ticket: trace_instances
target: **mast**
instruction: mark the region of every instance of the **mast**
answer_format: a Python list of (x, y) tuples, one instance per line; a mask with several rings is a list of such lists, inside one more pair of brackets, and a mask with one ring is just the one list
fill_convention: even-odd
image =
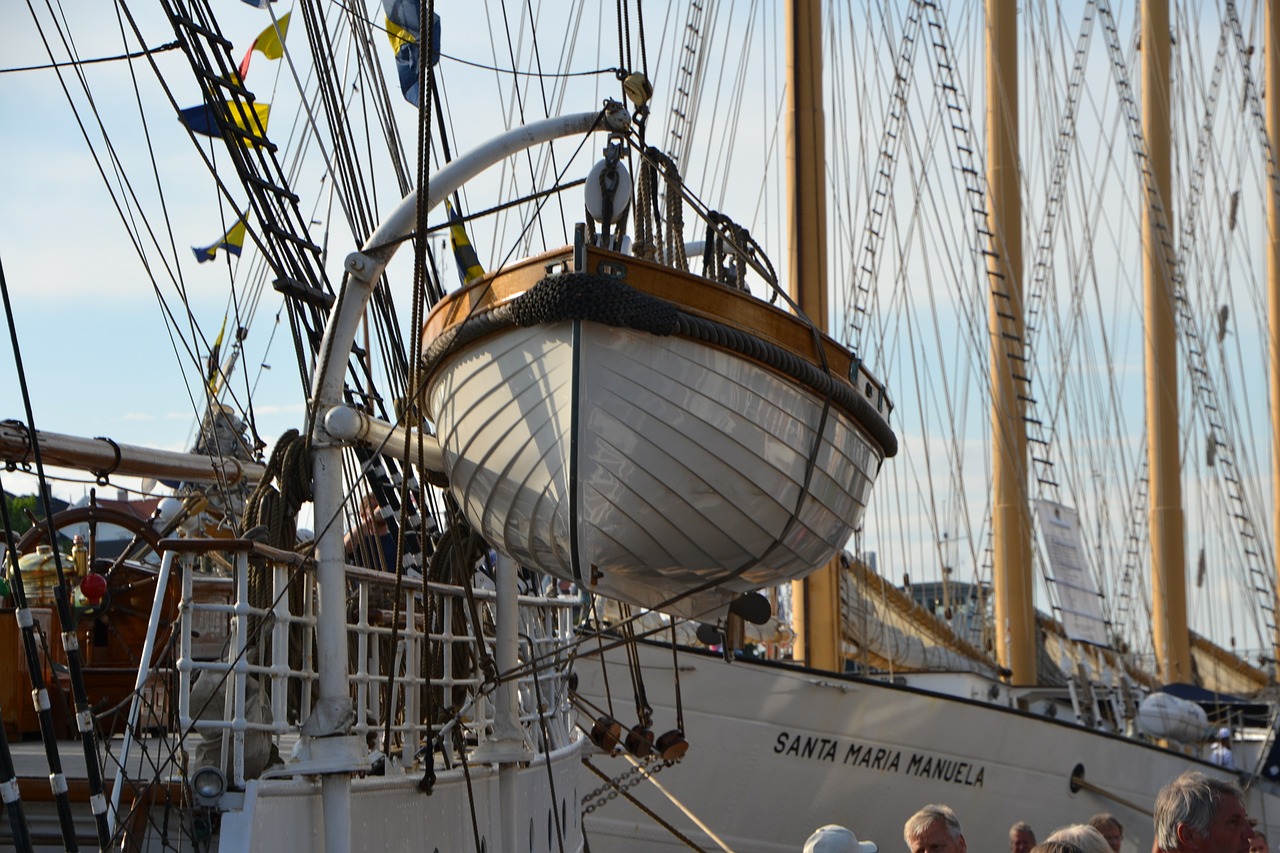
[[(1280, 98), (1272, 94), (1266, 100), (1267, 132), (1270, 146), (1266, 193), (1268, 234), (1267, 256), (1269, 323), (1269, 350), (1273, 492), (1274, 513), (1273, 520), (1274, 553), (1280, 561), (1280, 206), (1280, 177), (1276, 172), (1275, 154), (1280, 148)], [(1280, 49), (1280, 12), (1272, 2), (1266, 5), (1266, 60), (1264, 90), (1268, 93), (1280, 93), (1280, 59), (1275, 52)], [(1277, 620), (1272, 659), (1280, 662), (1280, 619)], [(1280, 578), (1280, 564), (1276, 568), (1276, 576)], [(1276, 604), (1276, 612), (1280, 614), (1280, 600)], [(1273, 671), (1273, 679), (1280, 675), (1280, 671)]]
[(1153, 632), (1158, 669), (1165, 684), (1191, 679), (1189, 635), (1186, 620), (1185, 549), (1179, 459), (1179, 417), (1173, 281), (1171, 276), (1172, 228), (1170, 149), (1170, 36), (1167, 0), (1148, 0), (1142, 3), (1141, 39), (1143, 128), (1148, 150), (1150, 175), (1145, 189), (1148, 195), (1143, 217), (1145, 329), (1146, 411), (1150, 489), (1149, 519), (1153, 586)]
[(1027, 375), (1023, 345), (1024, 337), (1020, 182), (1018, 148), (1017, 7), (1015, 0), (986, 0), (986, 43), (987, 151), (992, 262), (988, 265), (993, 479), (993, 580), (997, 660), (1010, 671), (1013, 686), (1034, 686), (1037, 677), (1030, 518), (1026, 487), (1027, 447), (1023, 401), (1018, 392), (1017, 377)]
[[(786, 0), (786, 170), (788, 213), (788, 275), (790, 294), (803, 313), (825, 333), (827, 321), (827, 261), (825, 181), (825, 123), (822, 105), (822, 29), (820, 0)], [(794, 658), (816, 668), (841, 672), (843, 661), (840, 613), (839, 556), (801, 581), (793, 581), (794, 625), (797, 635)]]

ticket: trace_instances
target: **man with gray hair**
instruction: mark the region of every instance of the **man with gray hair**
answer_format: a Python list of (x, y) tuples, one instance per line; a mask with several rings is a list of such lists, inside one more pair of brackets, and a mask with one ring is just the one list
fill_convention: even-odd
[(1254, 834), (1244, 807), (1242, 790), (1235, 782), (1216, 779), (1196, 771), (1188, 771), (1177, 777), (1161, 789), (1155, 801), (1154, 824), (1157, 846), (1166, 853), (1247, 853)]
[(1033, 830), (1030, 825), (1020, 820), (1011, 826), (1009, 833), (1010, 847), (1010, 853), (1029, 853), (1036, 844), (1036, 838)]
[(908, 819), (904, 826), (904, 839), (911, 853), (967, 853), (967, 847), (960, 822), (954, 812), (946, 805), (926, 805)]

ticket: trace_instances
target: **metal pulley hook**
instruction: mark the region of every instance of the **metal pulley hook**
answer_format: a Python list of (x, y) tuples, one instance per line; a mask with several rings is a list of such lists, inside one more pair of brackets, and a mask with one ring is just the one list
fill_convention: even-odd
[(630, 205), (632, 186), (631, 177), (623, 158), (625, 139), (618, 135), (611, 135), (603, 151), (603, 158), (594, 165), (588, 176), (584, 189), (587, 211), (592, 218), (601, 223), (603, 233), (608, 234), (612, 227), (621, 221)]
[(628, 100), (635, 106), (632, 117), (637, 126), (639, 137), (643, 141), (646, 124), (649, 113), (649, 102), (653, 96), (654, 88), (646, 75), (640, 72), (634, 72), (624, 75), (620, 74), (623, 91)]
[(621, 158), (623, 140), (620, 136), (611, 135), (607, 144), (603, 151), (604, 159), (604, 168), (599, 178), (601, 188), (606, 194), (606, 198), (611, 197), (617, 190), (620, 178), (619, 173), (619, 165)]

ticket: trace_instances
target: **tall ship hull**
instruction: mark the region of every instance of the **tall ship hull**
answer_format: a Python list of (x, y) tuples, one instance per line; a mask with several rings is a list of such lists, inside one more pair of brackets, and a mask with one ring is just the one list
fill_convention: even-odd
[[(617, 797), (607, 785), (583, 805), (593, 851), (687, 850), (679, 836), (648, 819), (632, 798), (704, 849), (718, 849), (716, 839), (739, 853), (795, 850), (816, 826), (841, 822), (886, 851), (900, 845), (905, 820), (926, 803), (946, 803), (959, 815), (970, 850), (1001, 850), (1015, 821), (1029, 822), (1040, 839), (1059, 826), (1084, 822), (1097, 813), (1111, 813), (1124, 825), (1125, 851), (1147, 852), (1153, 843), (1151, 807), (1161, 786), (1189, 768), (1232, 781), (1240, 776), (1197, 758), (1198, 748), (1181, 752), (1068, 720), (1072, 705), (1019, 690), (977, 674), (909, 674), (880, 679), (840, 675), (788, 664), (745, 659), (727, 663), (714, 653), (679, 650), (648, 642), (639, 646), (639, 665), (645, 673), (646, 697), (659, 727), (682, 716), (690, 751), (670, 767), (653, 760), (644, 778)], [(579, 692), (600, 707), (614, 707), (620, 720), (629, 720), (628, 664), (618, 651), (578, 661)], [(1247, 810), (1267, 830), (1280, 825), (1280, 788), (1262, 780), (1248, 789)], [(609, 778), (625, 777), (632, 764), (594, 748), (587, 760)], [(1119, 691), (1099, 700), (1112, 722), (1124, 708)], [(1046, 715), (1050, 704), (1062, 708), (1060, 720)], [(658, 677), (676, 667), (679, 678)]]
[[(350, 798), (353, 837), (362, 849), (403, 849), (411, 839), (428, 839), (432, 850), (467, 850), (476, 847), (477, 825), (483, 849), (493, 849), (498, 839), (493, 828), (502, 826), (503, 799), (497, 769), (483, 764), (464, 772), (461, 768), (440, 773), (430, 796), (425, 795), (415, 778), (364, 778), (353, 781)], [(245, 788), (242, 808), (228, 807), (220, 815), (219, 849), (278, 851), (282, 853), (305, 853), (326, 848), (324, 806), (319, 783), (301, 778), (253, 781)], [(520, 827), (520, 838), (530, 850), (582, 850), (580, 813), (574, 809), (580, 774), (580, 751), (577, 744), (545, 758), (539, 757), (521, 769), (516, 785), (521, 794), (513, 805), (528, 824)], [(459, 815), (476, 813), (477, 824), (457, 819)]]

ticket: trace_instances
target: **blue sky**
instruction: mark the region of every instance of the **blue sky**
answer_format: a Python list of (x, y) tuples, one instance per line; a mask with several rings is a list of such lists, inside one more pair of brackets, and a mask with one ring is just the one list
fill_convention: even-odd
[[(158, 235), (159, 250), (143, 236), (156, 287), (133, 248), (53, 70), (0, 73), (0, 242), (0, 255), (12, 296), (38, 428), (80, 435), (107, 435), (120, 442), (179, 450), (188, 448), (199, 408), (199, 362), (167, 336), (157, 289), (172, 312), (180, 313), (178, 287), (184, 289), (207, 345), (217, 333), (231, 286), (244, 291), (260, 274), (251, 250), (240, 261), (197, 264), (188, 247), (211, 243), (223, 233), (227, 209), (145, 60), (135, 60), (142, 106), (136, 100), (128, 62), (84, 66), (98, 114)], [(271, 322), (279, 303), (268, 287), (242, 360), (258, 389), (255, 399), (260, 433), (268, 442), (300, 421), (303, 410), (289, 328)], [(82, 58), (115, 56), (139, 47), (132, 34), (123, 37), (114, 3), (79, 2), (67, 9), (75, 52)], [(298, 98), (285, 63), (255, 55), (247, 81), (260, 99), (276, 99), (269, 133), (286, 150), (299, 131)], [(30, 13), (16, 10), (0, 35), (0, 55), (8, 69), (50, 62)], [(477, 16), (444, 9), (445, 52), (478, 63), (499, 63)], [(236, 60), (270, 20), (268, 13), (233, 0), (217, 0), (214, 5)], [(591, 30), (588, 22), (580, 45), (550, 41), (547, 54), (574, 52), (576, 67), (594, 69), (608, 65), (614, 32)], [(180, 107), (201, 102), (186, 58), (179, 50), (156, 54), (156, 62)], [(305, 209), (321, 221), (329, 217), (319, 157), (293, 184)], [(12, 356), (6, 344), (0, 357), (0, 417), (22, 417)], [(174, 34), (162, 13), (150, 3), (131, 3), (148, 44), (171, 42)], [(106, 157), (103, 132), (70, 70), (64, 71), (95, 151)], [(446, 60), (454, 91), (492, 91), (492, 76)], [(330, 273), (336, 281), (342, 256), (356, 247), (336, 208), (332, 215)], [(492, 124), (472, 123), (464, 113), (453, 120), (460, 150), (493, 133)], [(603, 97), (594, 78), (574, 84), (580, 95), (567, 99), (566, 111), (594, 110)], [(412, 160), (414, 108), (397, 97), (392, 106)], [(375, 202), (385, 214), (399, 197), (385, 173)], [(68, 56), (47, 12), (38, 10), (59, 61)], [(484, 24), (490, 29), (504, 27), (494, 8), (484, 7)], [(287, 39), (295, 51), (306, 36), (300, 19)], [(390, 49), (381, 42), (384, 73), (395, 79)], [(409, 278), (402, 270), (392, 284), (401, 293), (407, 292)], [(152, 153), (164, 192), (161, 198), (152, 175)], [(210, 156), (227, 166), (219, 140)], [(562, 11), (550, 6), (546, 14), (563, 24)], [(117, 194), (126, 196), (107, 163)]]
[[(166, 333), (156, 292), (103, 183), (53, 70), (0, 73), (0, 252), (13, 306), (38, 428), (88, 436), (105, 435), (121, 442), (179, 450), (188, 448), (196, 418), (192, 395), (199, 393), (197, 364)], [(222, 255), (215, 263), (197, 264), (189, 247), (212, 242), (223, 233), (221, 205), (206, 171), (149, 68), (136, 59), (143, 104), (173, 235), (166, 232), (127, 62), (113, 62), (85, 67), (99, 115), (156, 230), (163, 252), (146, 246), (160, 291), (176, 313), (181, 312), (176, 285), (156, 260), (163, 256), (178, 274), (206, 337), (216, 335), (226, 308), (230, 273)], [(278, 334), (268, 350), (274, 301), (254, 325), (244, 361), (262, 378), (267, 403), (258, 409), (262, 435), (272, 438), (301, 418), (302, 406), (288, 333)], [(83, 58), (113, 56), (138, 47), (132, 36), (123, 45), (113, 3), (72, 3), (69, 12), (77, 53)], [(29, 14), (14, 9), (0, 35), (0, 52), (8, 68), (49, 62)], [(200, 102), (186, 59), (179, 50), (158, 54), (156, 59), (181, 106)], [(269, 20), (263, 11), (230, 2), (220, 4), (227, 33), (246, 45)], [(23, 417), (11, 349), (6, 341), (0, 361), (0, 399), (5, 401), (2, 417)], [(134, 4), (149, 43), (157, 46), (174, 38), (166, 20), (149, 4)], [(104, 138), (71, 74), (66, 75), (99, 156), (105, 156)], [(249, 74), (255, 79), (274, 74), (277, 64), (258, 57)], [(249, 255), (236, 286), (245, 287)]]

